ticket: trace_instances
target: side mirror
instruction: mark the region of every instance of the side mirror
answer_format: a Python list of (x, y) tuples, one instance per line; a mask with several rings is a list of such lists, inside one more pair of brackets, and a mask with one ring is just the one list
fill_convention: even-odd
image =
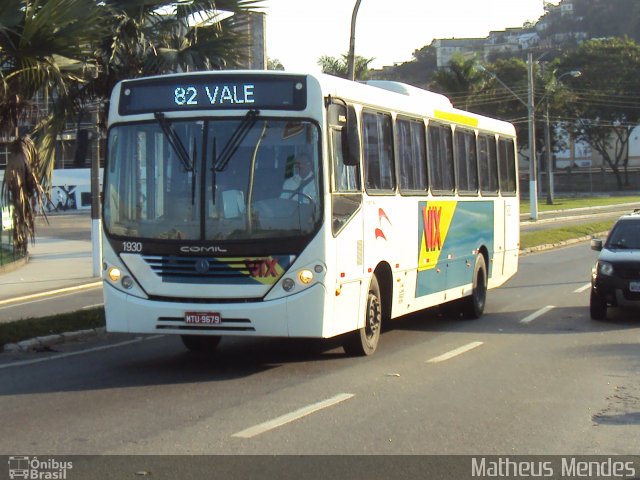
[(601, 251), (603, 247), (603, 243), (601, 239), (592, 239), (591, 242), (591, 249), (595, 251)]
[(342, 152), (344, 165), (349, 166), (354, 166), (359, 164), (360, 156), (360, 150), (359, 133), (356, 113), (353, 106), (331, 103), (328, 107), (328, 120), (330, 125), (336, 127), (340, 128), (341, 133)]
[(357, 116), (355, 110), (352, 106), (347, 106), (347, 122), (342, 128), (342, 139), (344, 164), (347, 166), (355, 166), (359, 165), (360, 159), (360, 150), (359, 133), (357, 120)]

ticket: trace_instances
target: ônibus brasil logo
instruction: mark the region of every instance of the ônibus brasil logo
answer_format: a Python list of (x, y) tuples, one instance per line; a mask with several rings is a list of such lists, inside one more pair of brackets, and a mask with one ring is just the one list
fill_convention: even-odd
[(8, 461), (9, 475), (9, 479), (54, 480), (67, 480), (67, 471), (73, 468), (72, 462), (68, 461), (59, 461), (55, 459), (48, 458), (45, 460), (41, 460), (37, 457), (21, 456), (10, 456)]

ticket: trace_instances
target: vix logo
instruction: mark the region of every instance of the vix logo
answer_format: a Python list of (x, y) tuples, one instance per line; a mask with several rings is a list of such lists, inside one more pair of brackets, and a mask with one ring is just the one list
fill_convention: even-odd
[(419, 216), (422, 229), (419, 233), (420, 234), (419, 249), (419, 270), (428, 270), (436, 267), (443, 247), (458, 203), (454, 201), (433, 201), (431, 202), (420, 202), (419, 207)]
[(426, 247), (427, 251), (441, 250), (442, 246), (442, 243), (440, 231), (440, 227), (442, 211), (442, 207), (430, 206), (432, 207), (426, 207), (422, 209), (423, 217), (423, 228)]
[(266, 259), (250, 260), (245, 260), (245, 264), (251, 276), (255, 278), (280, 277), (277, 269), (278, 265), (277, 259), (265, 258)]

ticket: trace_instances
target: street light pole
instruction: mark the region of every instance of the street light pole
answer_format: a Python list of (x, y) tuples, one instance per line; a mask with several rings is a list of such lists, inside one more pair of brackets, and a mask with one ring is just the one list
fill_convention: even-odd
[(535, 119), (534, 88), (533, 63), (532, 54), (530, 51), (527, 58), (528, 70), (528, 100), (527, 105), (528, 111), (529, 133), (530, 167), (529, 171), (530, 179), (529, 185), (530, 191), (530, 217), (533, 221), (538, 219), (538, 207), (537, 202), (538, 198), (537, 185), (537, 161), (535, 135)]
[(355, 33), (356, 21), (357, 15), (361, 0), (357, 0), (352, 14), (351, 27), (350, 42), (347, 63), (347, 71), (348, 79), (355, 80)]

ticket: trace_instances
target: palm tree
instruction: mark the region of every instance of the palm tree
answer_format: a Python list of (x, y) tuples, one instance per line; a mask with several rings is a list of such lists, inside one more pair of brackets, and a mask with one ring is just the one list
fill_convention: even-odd
[[(168, 72), (223, 68), (235, 64), (241, 59), (238, 53), (239, 35), (235, 29), (240, 22), (236, 16), (225, 19), (223, 12), (239, 13), (251, 11), (263, 0), (193, 0), (187, 3), (173, 0), (4, 0), (0, 7), (0, 123), (4, 128), (4, 135), (16, 138), (2, 188), (3, 200), (14, 207), (14, 249), (25, 253), (29, 237), (34, 238), (33, 222), (36, 204), (44, 202), (42, 184), (47, 185), (54, 167), (56, 138), (67, 122), (87, 109), (89, 105), (106, 101), (115, 83), (122, 79)], [(33, 99), (38, 94), (53, 100), (51, 108), (42, 111), (35, 109)], [(26, 120), (35, 127), (32, 132), (35, 144), (17, 129)]]
[(47, 125), (55, 123), (50, 112), (37, 106), (33, 99), (40, 93), (45, 99), (55, 94), (63, 96), (70, 86), (82, 80), (77, 74), (60, 68), (61, 63), (85, 64), (92, 54), (91, 44), (104, 33), (104, 8), (99, 8), (95, 0), (4, 0), (0, 7), (0, 136), (13, 139), (2, 187), (2, 202), (13, 206), (13, 237), (15, 250), (22, 254), (26, 252), (29, 238), (34, 239), (35, 204), (43, 204), (43, 190), (39, 183), (45, 167), (39, 155), (39, 150), (23, 128), (27, 124), (36, 124), (36, 131), (47, 130)]
[(446, 68), (437, 71), (433, 77), (431, 87), (436, 90), (448, 96), (456, 106), (466, 110), (469, 109), (470, 102), (478, 91), (482, 83), (483, 75), (477, 66), (477, 60), (474, 58), (468, 58), (458, 55), (454, 55)]
[[(339, 58), (324, 55), (319, 58), (317, 63), (321, 68), (322, 72), (343, 78), (347, 78), (348, 74), (348, 54), (344, 54)], [(355, 58), (355, 79), (360, 80), (367, 80), (371, 76), (369, 75), (370, 63), (376, 58), (367, 58), (356, 55)]]

